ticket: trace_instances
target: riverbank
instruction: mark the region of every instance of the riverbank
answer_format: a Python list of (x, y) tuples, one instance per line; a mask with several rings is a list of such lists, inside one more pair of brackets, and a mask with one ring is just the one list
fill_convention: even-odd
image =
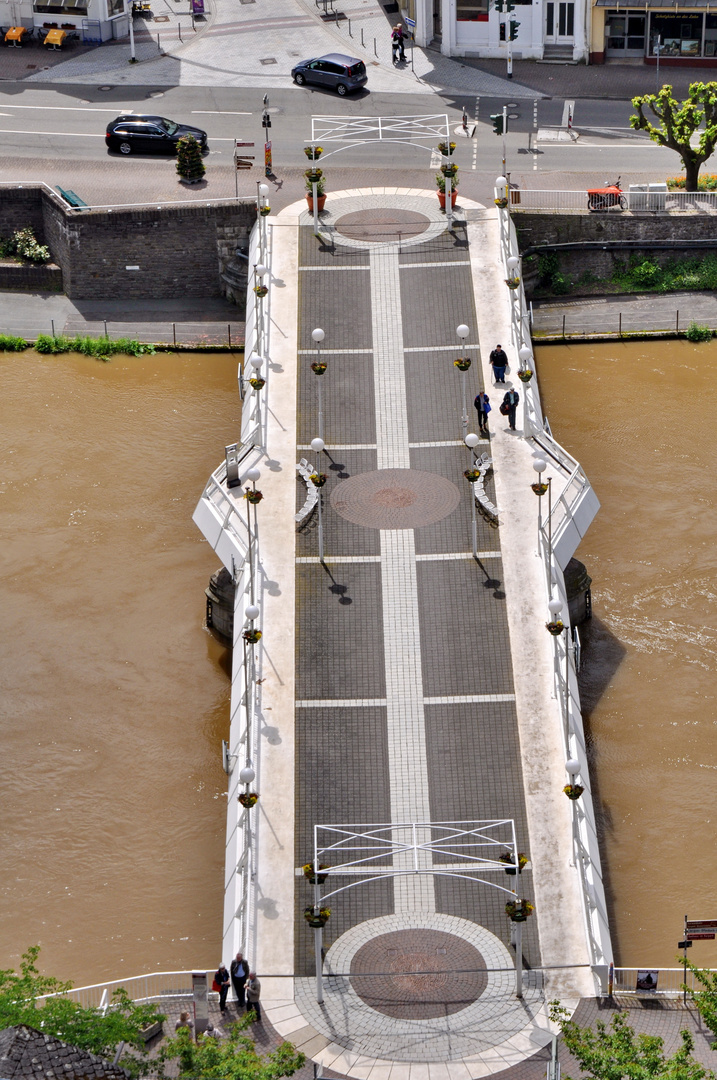
[(660, 337), (665, 338), (682, 336), (692, 321), (717, 330), (717, 294), (712, 292), (693, 291), (666, 293), (667, 294), (641, 293), (534, 301), (532, 305), (533, 318), (532, 335), (538, 343), (559, 342), (566, 340), (615, 340), (629, 335), (640, 338)]

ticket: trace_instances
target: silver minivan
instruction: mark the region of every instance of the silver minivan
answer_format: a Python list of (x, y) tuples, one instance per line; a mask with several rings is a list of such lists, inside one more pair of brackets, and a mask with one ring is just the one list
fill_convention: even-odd
[(335, 90), (339, 95), (343, 96), (350, 92), (361, 89), (367, 83), (366, 65), (358, 58), (332, 53), (320, 57), (302, 61), (293, 68), (291, 73), (295, 83), (300, 86), (309, 83)]

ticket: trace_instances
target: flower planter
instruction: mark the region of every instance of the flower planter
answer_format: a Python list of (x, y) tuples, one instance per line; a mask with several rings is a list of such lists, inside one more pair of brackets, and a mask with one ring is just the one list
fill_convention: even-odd
[[(446, 204), (446, 196), (445, 191), (439, 191), (437, 192), (441, 210), (445, 210)], [(451, 193), (451, 206), (455, 208), (458, 193), (456, 188), (452, 188)]]
[(331, 910), (327, 908), (321, 908), (319, 912), (315, 913), (313, 907), (306, 907), (304, 913), (304, 917), (311, 928), (320, 928), (326, 925), (331, 914)]
[(458, 165), (452, 164), (447, 164), (441, 165), (440, 170), (444, 177), (450, 177), (452, 178), (456, 176), (458, 171)]
[(536, 495), (541, 496), (545, 495), (548, 490), (548, 484), (540, 482), (536, 482), (530, 485), (532, 489)]
[(271, 207), (268, 205), (264, 205), (266, 206), (261, 207), (259, 211), (260, 215), (264, 217), (269, 215), (271, 211)]
[(454, 365), (458, 370), (462, 371), (466, 371), (470, 368), (471, 364), (471, 360), (468, 358), (459, 358), (456, 360), (454, 360)]
[(315, 487), (321, 488), (326, 483), (327, 479), (327, 475), (322, 473), (315, 473), (311, 474), (309, 478)]
[(304, 175), (308, 185), (321, 182), (323, 175), (323, 171), (320, 169), (309, 169), (305, 171)]
[(584, 790), (584, 787), (580, 785), (575, 785), (569, 784), (564, 787), (563, 790), (566, 795), (571, 801), (575, 801), (580, 798)]
[(508, 199), (504, 197), (502, 198), (498, 198), (494, 199), (494, 202), (497, 207), (501, 209), (504, 209), (508, 207)]
[[(315, 874), (313, 864), (305, 864), (302, 868), (306, 880), (311, 884), (323, 885), (327, 879), (328, 875), (321, 873)], [(320, 864), (319, 869), (321, 870), (329, 868), (324, 864)]]
[(326, 372), (327, 364), (323, 362), (312, 362), (311, 367), (312, 371), (317, 375), (322, 375)]
[(258, 377), (253, 377), (249, 379), (249, 381), (251, 387), (256, 390), (260, 390), (264, 387), (266, 380), (262, 378)]
[(534, 912), (534, 905), (528, 901), (522, 900), (523, 901), (510, 902), (506, 903), (505, 910), (513, 922), (524, 922)]
[(533, 376), (533, 370), (529, 369), (518, 370), (518, 376), (520, 380), (524, 383), (529, 383)]
[(304, 152), (309, 160), (318, 160), (323, 152), (323, 147), (318, 146), (314, 147), (308, 146), (304, 148)]
[(464, 471), (463, 475), (469, 482), (474, 483), (479, 480), (481, 475), (479, 470), (474, 470), (470, 469)]
[(441, 142), (438, 145), (438, 151), (444, 156), (451, 156), (456, 148), (456, 143), (452, 142), (449, 143)]
[[(324, 206), (326, 201), (326, 195), (318, 195), (318, 212), (320, 213), (324, 210)], [(311, 213), (313, 213), (314, 207), (314, 202), (312, 194), (307, 194), (306, 198), (308, 204), (308, 208)]]
[(513, 278), (505, 279), (505, 282), (509, 289), (514, 290), (518, 289), (520, 282), (520, 278), (517, 277)]
[(505, 853), (499, 856), (499, 861), (505, 864), (504, 867), (506, 874), (510, 876), (516, 876), (516, 871), (521, 874), (523, 869), (528, 863), (528, 857), (523, 853), (518, 853), (518, 863), (517, 868), (510, 853)]
[(269, 290), (267, 286), (261, 285), (257, 285), (252, 289), (258, 297), (263, 298), (268, 294)]
[(557, 620), (546, 623), (546, 627), (551, 635), (555, 636), (559, 636), (564, 629), (564, 623), (560, 620)]
[(249, 809), (255, 806), (259, 797), (258, 793), (250, 792), (240, 793), (238, 797), (239, 803), (245, 808)]
[(257, 505), (263, 498), (263, 492), (256, 490), (247, 490), (245, 493), (244, 498), (251, 504)]
[(262, 632), (258, 630), (252, 630), (248, 629), (243, 632), (242, 636), (244, 640), (251, 644), (256, 644), (260, 640), (262, 636)]

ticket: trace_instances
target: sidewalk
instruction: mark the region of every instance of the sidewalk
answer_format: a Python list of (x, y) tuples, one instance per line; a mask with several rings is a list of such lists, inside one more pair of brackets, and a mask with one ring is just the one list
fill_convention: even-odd
[(713, 292), (707, 290), (695, 292), (682, 291), (666, 294), (640, 293), (533, 301), (533, 333), (536, 339), (565, 335), (569, 338), (587, 335), (614, 335), (616, 339), (621, 334), (660, 331), (667, 332), (686, 329), (692, 321), (717, 329), (717, 298)]

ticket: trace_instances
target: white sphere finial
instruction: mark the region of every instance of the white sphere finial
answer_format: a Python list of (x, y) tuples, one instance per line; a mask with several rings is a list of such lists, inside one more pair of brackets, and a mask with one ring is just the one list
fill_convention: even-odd
[(470, 332), (469, 327), (465, 324), (460, 324), (456, 329), (456, 333), (459, 338), (463, 339), (467, 338)]
[(543, 458), (538, 457), (533, 460), (533, 469), (539, 474), (543, 472), (547, 467), (547, 463)]
[(473, 448), (479, 444), (480, 440), (479, 436), (474, 433), (468, 433), (465, 437), (464, 441), (466, 446), (470, 448)]
[(556, 598), (550, 600), (548, 604), (549, 611), (554, 615), (558, 615), (562, 610), (563, 605), (561, 600)]
[(259, 617), (260, 611), (259, 607), (256, 605), (248, 605), (245, 609), (245, 617), (251, 621), (255, 621)]
[(318, 437), (311, 440), (311, 446), (315, 453), (319, 453), (324, 450), (325, 446), (324, 440)]
[(253, 482), (259, 481), (261, 475), (261, 471), (255, 466), (247, 470), (247, 479)]
[(316, 327), (312, 332), (312, 339), (316, 342), (322, 342), (325, 337), (325, 333), (323, 329)]

